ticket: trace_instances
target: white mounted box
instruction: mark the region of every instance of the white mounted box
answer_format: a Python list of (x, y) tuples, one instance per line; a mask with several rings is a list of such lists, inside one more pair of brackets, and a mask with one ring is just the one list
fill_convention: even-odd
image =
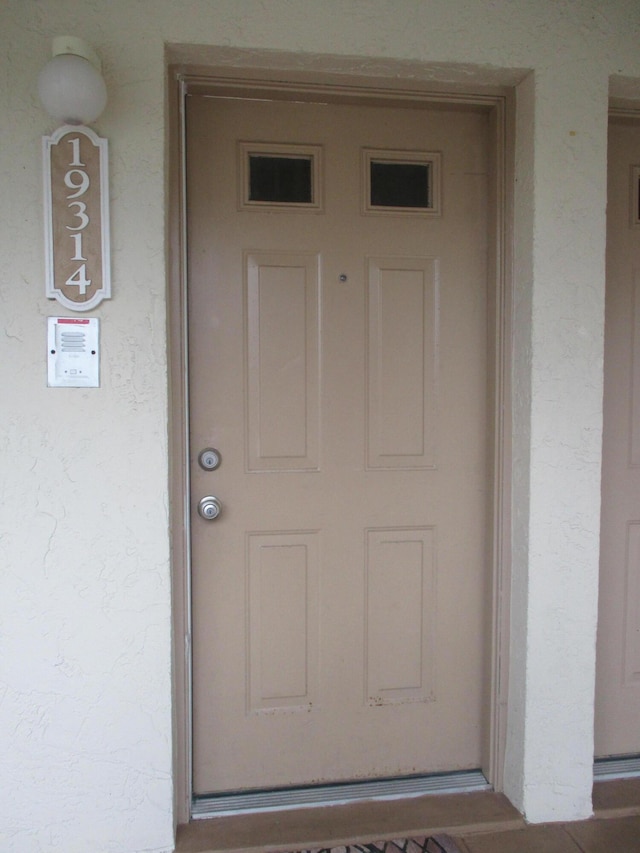
[(99, 387), (99, 319), (93, 318), (48, 317), (48, 387)]

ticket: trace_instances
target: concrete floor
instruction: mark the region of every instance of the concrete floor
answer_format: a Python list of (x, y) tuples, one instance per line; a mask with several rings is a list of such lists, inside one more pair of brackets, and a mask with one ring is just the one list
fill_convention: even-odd
[(240, 815), (195, 821), (178, 829), (176, 853), (262, 853), (266, 851), (295, 851), (318, 847), (440, 833), (450, 834), (464, 853), (640, 853), (640, 779), (597, 782), (594, 788), (594, 817), (590, 820), (571, 823), (528, 825), (503, 795), (488, 792), (437, 796), (432, 795), (392, 801), (371, 801), (325, 807)]

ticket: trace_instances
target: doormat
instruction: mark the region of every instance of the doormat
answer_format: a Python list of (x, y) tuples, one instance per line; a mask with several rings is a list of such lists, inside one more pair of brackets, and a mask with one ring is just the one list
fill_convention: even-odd
[(297, 851), (289, 851), (289, 853), (464, 853), (448, 835), (439, 834), (434, 836), (380, 841), (364, 844), (354, 844), (345, 846), (327, 847), (320, 847)]

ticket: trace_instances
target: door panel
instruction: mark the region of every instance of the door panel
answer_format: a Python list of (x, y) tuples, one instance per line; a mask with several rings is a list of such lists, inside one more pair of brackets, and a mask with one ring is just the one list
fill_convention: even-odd
[[(247, 290), (247, 357), (248, 361), (247, 392), (247, 423), (249, 446), (249, 471), (317, 470), (319, 462), (319, 282), (318, 278), (319, 258), (317, 254), (301, 255), (293, 253), (251, 253), (245, 255)], [(286, 335), (281, 334), (282, 317), (286, 317)]]
[(435, 258), (371, 258), (368, 265), (368, 352), (367, 459), (369, 468), (433, 468), (435, 461), (435, 435), (437, 419), (436, 367), (437, 351), (437, 263)]
[[(235, 100), (193, 95), (188, 97), (187, 128), (191, 482), (194, 508), (204, 494), (215, 494), (224, 505), (216, 522), (192, 517), (194, 773), (197, 794), (479, 767), (480, 763), (486, 580), (486, 406), (488, 117), (480, 112)], [(386, 150), (393, 165), (413, 153), (422, 175), (432, 151), (442, 186), (428, 188), (440, 209), (401, 209), (375, 210), (364, 196), (363, 152), (383, 158)], [(263, 182), (252, 200), (245, 156), (254, 149), (262, 157), (314, 157), (312, 167), (274, 169), (275, 179)], [(213, 472), (197, 465), (198, 451), (212, 445), (220, 451), (223, 463)], [(285, 184), (289, 202), (267, 201), (279, 180)], [(312, 201), (298, 183), (301, 173), (313, 175)]]
[(607, 221), (607, 261), (604, 378), (604, 416), (600, 579), (595, 718), (595, 750), (598, 757), (640, 753), (640, 220), (638, 183), (640, 171), (640, 123), (614, 118), (609, 127), (609, 175)]
[(434, 663), (436, 611), (435, 530), (427, 529), (380, 529), (367, 531), (367, 544), (365, 589), (367, 636), (365, 665), (367, 678), (366, 702), (370, 705), (406, 702), (429, 702), (435, 700)]
[(303, 709), (309, 711), (313, 708), (317, 686), (318, 636), (319, 562), (318, 532), (290, 533), (248, 534), (248, 653), (249, 657), (248, 674), (249, 709), (253, 712), (275, 708)]

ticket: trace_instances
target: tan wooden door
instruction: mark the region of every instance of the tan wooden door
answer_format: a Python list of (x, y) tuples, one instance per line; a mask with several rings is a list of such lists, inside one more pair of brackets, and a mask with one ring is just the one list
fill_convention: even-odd
[(640, 164), (640, 123), (621, 119), (611, 121), (609, 131), (609, 168), (607, 224), (606, 309), (604, 375), (604, 419), (600, 583), (595, 718), (595, 752), (600, 757), (640, 753), (640, 221), (639, 198)]
[[(480, 767), (486, 575), (487, 116), (480, 112), (239, 100), (190, 95), (187, 117), (189, 316), (192, 482), (194, 775), (196, 794)], [(224, 506), (216, 521), (202, 520), (194, 509), (202, 497), (213, 494)], [(218, 449), (222, 462), (215, 471), (202, 470), (196, 456), (206, 446)], [(395, 196), (408, 176), (406, 197)]]

